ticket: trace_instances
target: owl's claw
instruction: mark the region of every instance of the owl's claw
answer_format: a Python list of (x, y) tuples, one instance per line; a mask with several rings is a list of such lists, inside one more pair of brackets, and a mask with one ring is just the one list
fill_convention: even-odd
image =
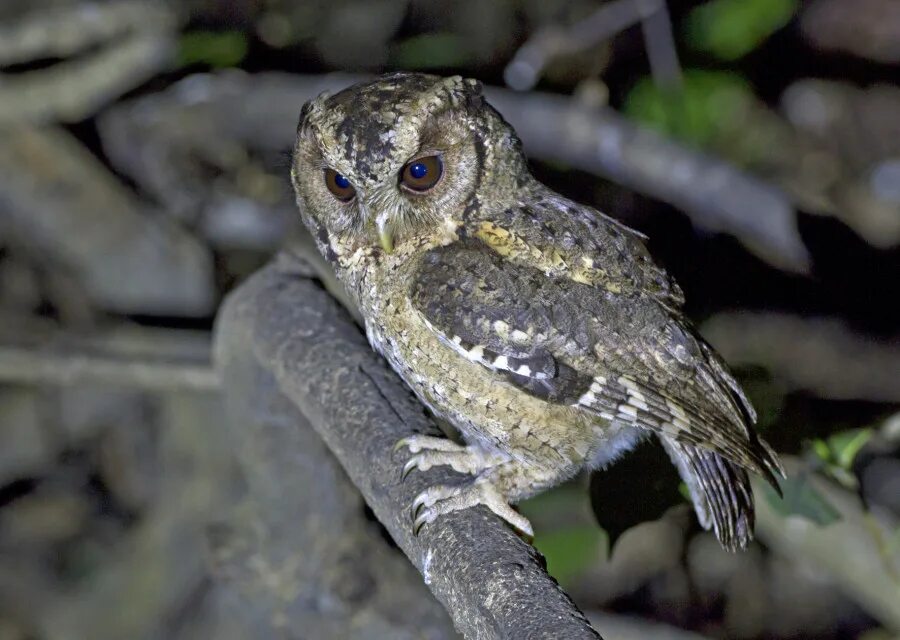
[(394, 453), (405, 447), (409, 449), (410, 453), (414, 454), (424, 450), (441, 451), (464, 451), (466, 447), (447, 438), (440, 437), (421, 434), (416, 434), (401, 439), (394, 445), (393, 450)]
[(413, 454), (401, 469), (401, 482), (415, 469), (425, 471), (436, 466), (448, 466), (460, 473), (476, 476), (487, 470), (507, 460), (500, 454), (485, 451), (477, 447), (461, 445), (447, 439), (423, 435), (418, 435), (401, 439), (394, 448), (394, 452), (404, 447), (408, 448)]
[(424, 525), (434, 522), (438, 516), (482, 504), (525, 535), (532, 536), (532, 528), (530, 522), (512, 508), (495, 485), (491, 483), (485, 472), (508, 461), (508, 456), (476, 446), (459, 444), (448, 439), (425, 435), (415, 435), (399, 440), (393, 451), (408, 447), (412, 455), (401, 470), (401, 480), (406, 478), (414, 469), (425, 471), (436, 466), (449, 466), (457, 472), (477, 477), (464, 485), (435, 485), (420, 493), (413, 501), (410, 511), (414, 532), (417, 536)]
[(511, 507), (497, 489), (488, 480), (480, 479), (469, 484), (457, 486), (439, 485), (428, 488), (417, 496), (413, 502), (412, 509), (414, 534), (418, 535), (423, 526), (434, 522), (438, 516), (480, 505), (486, 506), (495, 514), (507, 522), (516, 530), (529, 537), (533, 537), (533, 529), (529, 521)]

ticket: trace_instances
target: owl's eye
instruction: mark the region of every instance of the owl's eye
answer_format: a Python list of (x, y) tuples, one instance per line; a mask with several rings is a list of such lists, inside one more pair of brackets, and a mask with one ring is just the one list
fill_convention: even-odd
[(443, 168), (441, 160), (439, 156), (435, 155), (416, 159), (406, 164), (401, 171), (400, 176), (400, 182), (402, 186), (419, 193), (426, 192), (435, 186), (442, 176)]
[(325, 168), (325, 179), (326, 185), (330, 192), (339, 200), (343, 202), (348, 202), (354, 198), (356, 194), (355, 189), (350, 182), (349, 179), (330, 168)]

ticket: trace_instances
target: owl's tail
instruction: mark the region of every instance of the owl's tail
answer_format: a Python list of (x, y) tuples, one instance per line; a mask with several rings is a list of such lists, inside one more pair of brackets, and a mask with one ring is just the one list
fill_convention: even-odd
[(723, 547), (728, 550), (733, 551), (745, 548), (752, 539), (755, 517), (753, 496), (748, 474), (744, 469), (730, 462), (717, 453), (680, 442), (663, 436), (660, 441), (676, 466), (691, 495), (700, 524), (707, 530), (712, 529)]

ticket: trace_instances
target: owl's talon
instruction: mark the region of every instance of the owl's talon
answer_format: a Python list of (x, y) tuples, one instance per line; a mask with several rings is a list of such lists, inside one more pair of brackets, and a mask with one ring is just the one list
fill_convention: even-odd
[(488, 452), (476, 447), (466, 447), (452, 443), (456, 448), (452, 450), (442, 450), (426, 449), (411, 456), (401, 470), (401, 482), (415, 469), (425, 471), (438, 466), (447, 466), (460, 473), (476, 476), (506, 461), (506, 458), (499, 454)]
[(406, 480), (406, 476), (408, 476), (412, 470), (416, 468), (416, 466), (413, 458), (410, 458), (403, 467), (403, 471), (400, 472), (400, 480)]
[(509, 524), (517, 531), (528, 537), (533, 537), (533, 529), (529, 521), (510, 506), (494, 485), (485, 480), (476, 480), (468, 484), (458, 486), (438, 485), (430, 487), (418, 495), (414, 500), (412, 506), (413, 516), (413, 531), (417, 535), (424, 525), (434, 522), (439, 516), (479, 505), (483, 505)]
[(430, 524), (435, 519), (428, 512), (419, 515), (415, 520), (413, 524), (413, 529), (414, 535), (418, 536), (419, 533), (425, 524)]
[(418, 536), (423, 526), (427, 523), (426, 520), (417, 517), (413, 523), (413, 532), (415, 536)]
[(414, 523), (417, 520), (418, 516), (422, 509), (425, 506), (421, 504), (417, 504), (414, 502), (410, 509), (411, 513), (411, 519)]
[(413, 454), (428, 450), (432, 451), (455, 452), (466, 451), (466, 446), (457, 443), (447, 438), (427, 435), (423, 434), (415, 434), (403, 438), (396, 443), (393, 448), (394, 453), (405, 447)]

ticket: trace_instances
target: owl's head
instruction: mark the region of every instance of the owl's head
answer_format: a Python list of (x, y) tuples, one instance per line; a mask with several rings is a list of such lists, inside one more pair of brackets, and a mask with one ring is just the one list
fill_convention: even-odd
[(329, 253), (332, 246), (380, 249), (390, 254), (395, 245), (416, 240), (460, 219), (467, 207), (479, 206), (478, 194), (515, 191), (515, 179), (525, 171), (520, 142), (509, 125), (482, 99), (480, 82), (459, 77), (443, 78), (424, 74), (396, 73), (350, 87), (334, 95), (324, 94), (302, 106), (291, 172), (300, 212), (324, 252)]

